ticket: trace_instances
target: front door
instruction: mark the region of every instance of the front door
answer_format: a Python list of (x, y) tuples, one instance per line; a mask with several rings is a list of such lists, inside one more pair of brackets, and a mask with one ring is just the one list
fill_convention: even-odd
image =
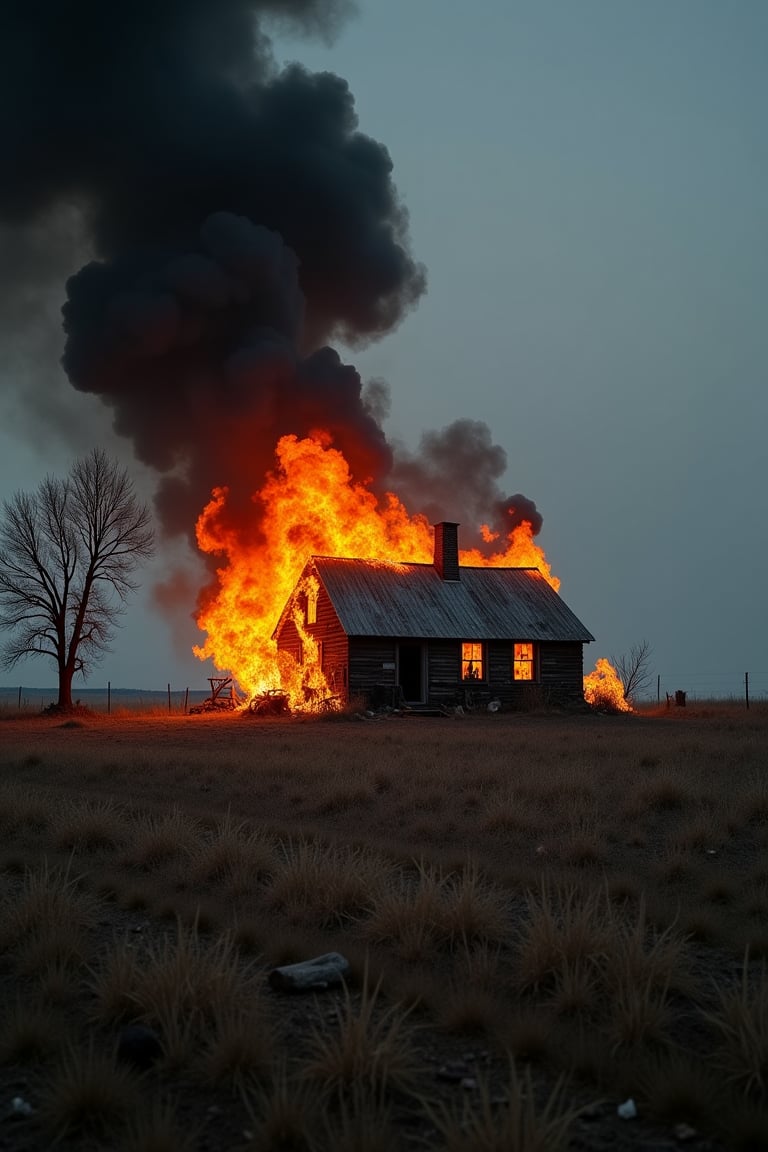
[(409, 703), (423, 703), (425, 698), (424, 685), (425, 660), (424, 645), (417, 641), (403, 641), (398, 643), (398, 681), (405, 701)]

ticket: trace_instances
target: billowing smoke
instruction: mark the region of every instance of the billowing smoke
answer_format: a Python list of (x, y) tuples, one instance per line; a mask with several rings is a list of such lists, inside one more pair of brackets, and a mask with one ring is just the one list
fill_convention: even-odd
[(156, 501), (167, 532), (190, 532), (212, 487), (225, 481), (230, 489), (229, 516), (254, 518), (250, 496), (272, 462), (276, 438), (287, 432), (303, 435), (321, 427), (330, 433), (358, 476), (381, 476), (389, 470), (392, 455), (380, 427), (361, 399), (361, 381), (355, 369), (342, 364), (337, 353), (327, 345), (301, 355), (305, 300), (300, 289), (297, 258), (277, 233), (230, 213), (218, 212), (203, 220), (195, 249), (182, 252), (159, 251), (88, 265), (69, 281), (63, 320), (68, 334), (64, 365), (75, 387), (100, 394), (115, 407), (115, 429), (132, 440), (139, 458), (163, 474)]
[[(311, 74), (298, 65), (277, 69), (268, 33), (283, 24), (304, 34), (330, 37), (354, 7), (348, 0), (139, 0), (115, 5), (99, 0), (8, 0), (0, 6), (0, 143), (5, 164), (0, 190), (0, 225), (24, 236), (57, 213), (76, 212), (95, 259), (72, 274), (66, 286), (64, 367), (74, 388), (99, 396), (112, 411), (115, 430), (130, 440), (137, 457), (159, 473), (157, 507), (167, 534), (189, 533), (214, 484), (230, 487), (229, 516), (255, 515), (249, 496), (260, 485), (279, 435), (325, 429), (345, 454), (357, 478), (398, 484), (414, 510), (508, 531), (520, 517), (541, 525), (534, 506), (520, 496), (507, 499), (497, 485), (506, 461), (484, 425), (465, 421), (424, 437), (419, 455), (395, 458), (380, 425), (389, 401), (381, 381), (364, 390), (358, 374), (326, 343), (338, 338), (354, 347), (393, 329), (425, 292), (425, 272), (411, 254), (406, 213), (396, 191), (388, 149), (359, 131), (353, 98), (345, 81), (329, 73)], [(43, 283), (46, 272), (37, 244), (35, 273)], [(0, 309), (10, 286), (0, 269)]]
[(467, 546), (480, 543), (473, 536), (473, 530), (484, 524), (503, 540), (520, 523), (527, 521), (536, 535), (541, 529), (542, 517), (533, 501), (521, 494), (505, 495), (498, 482), (508, 466), (505, 450), (492, 442), (490, 430), (483, 422), (461, 419), (439, 431), (425, 431), (414, 454), (400, 447), (393, 466), (392, 477), (396, 490), (407, 505), (418, 508), (434, 523), (444, 519), (461, 522), (462, 540)]

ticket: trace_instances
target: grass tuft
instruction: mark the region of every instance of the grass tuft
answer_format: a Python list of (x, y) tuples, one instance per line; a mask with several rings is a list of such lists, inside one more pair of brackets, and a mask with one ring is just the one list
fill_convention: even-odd
[(561, 1152), (567, 1149), (570, 1131), (579, 1111), (568, 1104), (567, 1083), (559, 1078), (542, 1103), (538, 1103), (529, 1067), (521, 1076), (511, 1057), (507, 1081), (503, 1092), (493, 1091), (486, 1077), (480, 1077), (476, 1094), (463, 1097), (461, 1105), (427, 1104), (427, 1112), (441, 1139), (443, 1152)]
[(135, 1107), (138, 1097), (136, 1079), (124, 1068), (116, 1065), (107, 1053), (99, 1051), (91, 1041), (84, 1050), (71, 1045), (67, 1047), (50, 1077), (42, 1086), (41, 1114), (44, 1127), (53, 1144), (64, 1140), (102, 1138), (117, 1133)]
[(365, 1094), (366, 1099), (380, 1107), (392, 1091), (403, 1093), (412, 1092), (422, 1070), (413, 1045), (415, 1028), (408, 1022), (412, 1009), (398, 1004), (383, 1006), (381, 994), (381, 980), (372, 987), (365, 978), (360, 993), (354, 996), (346, 985), (342, 1005), (336, 1007), (334, 1024), (321, 1030), (316, 1027), (310, 1037), (310, 1057), (304, 1071), (308, 1078), (322, 1084), (343, 1099), (352, 1091)]

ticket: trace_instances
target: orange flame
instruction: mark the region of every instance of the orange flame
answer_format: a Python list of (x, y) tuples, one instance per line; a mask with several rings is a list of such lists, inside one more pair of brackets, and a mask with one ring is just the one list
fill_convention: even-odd
[[(317, 647), (302, 625), (299, 632), (304, 645), (304, 665), (299, 667), (289, 658), (278, 666), (277, 649), (270, 636), (310, 554), (393, 561), (431, 563), (433, 558), (433, 529), (424, 516), (410, 514), (395, 494), (387, 493), (381, 501), (365, 484), (353, 481), (346, 459), (322, 434), (302, 439), (290, 434), (281, 438), (276, 447), (277, 466), (253, 498), (261, 510), (257, 534), (231, 526), (227, 514), (228, 489), (218, 487), (197, 521), (196, 534), (200, 550), (223, 558), (216, 594), (199, 612), (197, 622), (208, 638), (193, 651), (201, 659), (211, 658), (218, 669), (229, 671), (245, 691), (254, 694), (280, 685), (288, 693), (293, 707), (304, 707), (308, 695), (331, 694), (317, 660)], [(475, 550), (460, 552), (460, 563), (477, 566), (537, 567), (556, 591), (559, 587), (541, 548), (534, 541), (530, 524), (523, 522), (509, 534), (506, 546), (488, 557)], [(484, 527), (484, 539), (493, 540), (493, 535)], [(301, 615), (293, 617), (299, 628)]]
[(632, 711), (631, 706), (625, 698), (623, 685), (613, 665), (605, 658), (600, 658), (596, 661), (595, 670), (584, 677), (584, 693), (586, 702), (593, 707), (615, 712), (625, 712)]

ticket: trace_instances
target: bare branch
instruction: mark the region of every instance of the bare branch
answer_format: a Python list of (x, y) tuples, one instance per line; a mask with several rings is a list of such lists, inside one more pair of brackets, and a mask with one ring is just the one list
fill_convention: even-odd
[(34, 493), (17, 492), (11, 500), (4, 502), (0, 519), (0, 627), (11, 633), (0, 654), (0, 663), (8, 668), (29, 655), (43, 655), (56, 661), (59, 675), (59, 705), (71, 707), (71, 685), (74, 672), (85, 672), (108, 648), (128, 594), (138, 586), (133, 576), (142, 562), (153, 554), (154, 536), (149, 508), (137, 499), (129, 474), (100, 449), (96, 449), (76, 462), (65, 481), (48, 475)]
[(635, 701), (651, 683), (652, 675), (650, 664), (652, 656), (652, 649), (648, 640), (644, 639), (631, 647), (628, 652), (617, 658), (612, 658), (612, 662), (623, 685), (625, 699), (631, 703)]

